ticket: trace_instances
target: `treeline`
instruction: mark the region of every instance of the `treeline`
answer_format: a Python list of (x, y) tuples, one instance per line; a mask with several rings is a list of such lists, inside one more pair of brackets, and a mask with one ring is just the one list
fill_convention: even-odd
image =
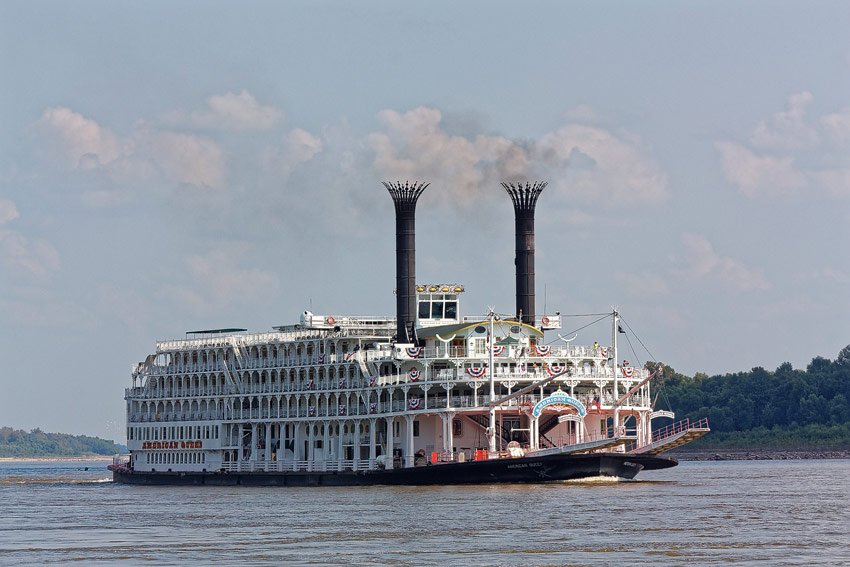
[(18, 457), (22, 458), (37, 457), (68, 457), (98, 455), (112, 455), (126, 450), (123, 446), (119, 446), (112, 441), (81, 435), (74, 435), (59, 433), (46, 433), (37, 428), (29, 432), (8, 427), (0, 427), (0, 457)]
[(661, 380), (656, 380), (655, 390), (661, 394), (655, 408), (666, 409), (667, 400), (679, 419), (707, 417), (712, 433), (687, 447), (692, 448), (850, 449), (850, 345), (842, 349), (834, 361), (821, 357), (814, 358), (805, 370), (794, 369), (790, 363), (782, 363), (773, 373), (757, 366), (748, 372), (711, 376), (699, 373), (692, 377), (682, 375), (666, 366)]

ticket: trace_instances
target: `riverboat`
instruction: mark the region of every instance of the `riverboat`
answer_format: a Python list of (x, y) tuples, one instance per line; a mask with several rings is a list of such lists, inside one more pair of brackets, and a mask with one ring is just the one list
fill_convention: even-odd
[(427, 184), (384, 183), (394, 201), (396, 214), (396, 317), (302, 313), (298, 322), (258, 334), (239, 328), (191, 331), (183, 339), (157, 342), (155, 352), (132, 368), (132, 386), (125, 391), (129, 459), (116, 459), (110, 467), (116, 482), (139, 484), (283, 485), (299, 486), (397, 484), (412, 485), (558, 481), (596, 477), (634, 478), (640, 471), (674, 467), (678, 461), (661, 453), (708, 433), (708, 423), (684, 421), (653, 431), (653, 419), (674, 417), (671, 412), (654, 410), (649, 387), (655, 372), (618, 362), (618, 334), (622, 331), (618, 310), (610, 311), (611, 341), (606, 345), (581, 346), (561, 334), (561, 313), (536, 315), (534, 289), (534, 208), (546, 183), (502, 184), (514, 203), (516, 232), (516, 312), (503, 315), (492, 309), (479, 316), (460, 316), (460, 302), (466, 287), (457, 283), (415, 283), (415, 208)]

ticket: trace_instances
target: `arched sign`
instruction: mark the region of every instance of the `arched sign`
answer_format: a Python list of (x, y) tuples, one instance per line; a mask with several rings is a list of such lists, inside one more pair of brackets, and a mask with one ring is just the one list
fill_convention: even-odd
[(571, 406), (576, 409), (580, 417), (584, 417), (586, 414), (585, 406), (579, 401), (562, 392), (557, 392), (541, 400), (535, 405), (532, 411), (532, 417), (539, 417), (546, 406), (558, 404)]

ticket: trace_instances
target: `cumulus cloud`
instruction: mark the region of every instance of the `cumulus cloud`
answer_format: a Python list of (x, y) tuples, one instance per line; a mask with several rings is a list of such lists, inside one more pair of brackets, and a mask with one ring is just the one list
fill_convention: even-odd
[(185, 126), (202, 129), (232, 131), (259, 131), (271, 129), (283, 119), (283, 113), (274, 107), (261, 105), (252, 94), (245, 90), (237, 94), (231, 92), (221, 95), (214, 95), (207, 98), (205, 109), (192, 111), (187, 115), (180, 112), (174, 112), (164, 116), (164, 121), (172, 126)]
[(636, 142), (600, 128), (590, 126), (571, 124), (543, 137), (540, 141), (537, 154), (542, 161), (552, 166), (550, 177), (559, 181), (569, 194), (615, 201), (620, 203), (659, 202), (667, 198), (667, 176), (643, 151)]
[(9, 200), (0, 199), (0, 226), (20, 217), (14, 202)]
[[(662, 200), (667, 196), (667, 177), (635, 140), (593, 126), (569, 124), (536, 140), (518, 142), (496, 135), (450, 135), (438, 109), (420, 107), (405, 113), (389, 110), (381, 111), (378, 116), (382, 129), (370, 135), (368, 140), (375, 153), (374, 168), (382, 176), (389, 179), (423, 180), (447, 186), (455, 198), (470, 199), (490, 193), (501, 180), (519, 181), (540, 178), (563, 184), (572, 198), (592, 199), (598, 202), (650, 202)], [(582, 116), (591, 116), (589, 109), (584, 109)]]
[(65, 107), (56, 107), (45, 110), (37, 125), (47, 136), (48, 142), (53, 154), (63, 166), (73, 169), (81, 168), (85, 169), (105, 165), (132, 151), (132, 141), (119, 139), (107, 129), (102, 127), (95, 121), (87, 118)]
[(832, 138), (838, 142), (842, 143), (850, 141), (850, 106), (838, 112), (825, 115), (821, 119), (821, 123), (823, 127)]
[(770, 121), (760, 121), (754, 129), (750, 137), (750, 142), (754, 147), (762, 149), (769, 149), (790, 150), (811, 147), (817, 144), (819, 140), (817, 132), (806, 124), (805, 119), (806, 108), (814, 98), (810, 92), (803, 92), (791, 96), (785, 110), (775, 113)]
[(194, 314), (208, 314), (211, 308), (222, 308), (236, 304), (242, 304), (255, 301), (257, 297), (273, 297), (279, 288), (279, 280), (276, 275), (258, 268), (244, 266), (255, 249), (253, 245), (238, 243), (222, 243), (207, 253), (190, 255), (185, 258), (187, 285), (169, 285), (164, 289), (165, 295), (177, 304), (185, 307)]
[(850, 109), (824, 115), (813, 125), (807, 121), (806, 109), (815, 97), (808, 91), (790, 96), (786, 109), (756, 124), (746, 143), (727, 140), (715, 142), (715, 147), (719, 154), (721, 167), (727, 179), (749, 197), (794, 194), (801, 191), (821, 191), (836, 197), (850, 197), (850, 170), (847, 166), (846, 148), (840, 147), (850, 139)]
[[(226, 170), (224, 151), (214, 141), (198, 135), (152, 129), (144, 126), (138, 127), (126, 138), (116, 136), (96, 122), (66, 108), (59, 107), (46, 110), (38, 124), (39, 130), (45, 138), (59, 167), (68, 170), (97, 169), (105, 172), (111, 185), (123, 185), (136, 183), (143, 179), (154, 179), (159, 176), (170, 182), (217, 188), (223, 187)], [(112, 189), (90, 189), (83, 197), (85, 202), (94, 206), (103, 206), (124, 201)]]
[(739, 187), (742, 192), (751, 197), (763, 193), (789, 193), (807, 187), (807, 181), (805, 176), (794, 168), (793, 158), (789, 156), (779, 157), (768, 155), (758, 155), (748, 148), (732, 142), (719, 142), (714, 145), (720, 153), (721, 163), (724, 173), (728, 179)]
[(183, 183), (220, 189), (224, 183), (226, 170), (224, 152), (218, 144), (204, 137), (183, 133), (164, 131), (150, 131), (141, 136), (145, 157), (153, 161), (168, 178)]
[(31, 241), (18, 232), (9, 230), (0, 230), (0, 261), (4, 267), (4, 271), (19, 276), (41, 279), (47, 278), (60, 269), (60, 257), (58, 251), (48, 242), (44, 240)]
[(323, 144), (321, 139), (303, 129), (297, 128), (287, 134), (281, 146), (267, 149), (262, 156), (262, 161), (266, 170), (273, 172), (281, 179), (288, 178), (299, 165), (309, 162), (318, 154), (323, 151)]
[(737, 293), (759, 290), (764, 290), (770, 287), (761, 269), (748, 267), (741, 262), (730, 257), (718, 254), (709, 240), (701, 235), (687, 233), (682, 236), (682, 241), (685, 248), (685, 263), (687, 267), (683, 274), (690, 279), (699, 280), (708, 280), (718, 282), (728, 290)]

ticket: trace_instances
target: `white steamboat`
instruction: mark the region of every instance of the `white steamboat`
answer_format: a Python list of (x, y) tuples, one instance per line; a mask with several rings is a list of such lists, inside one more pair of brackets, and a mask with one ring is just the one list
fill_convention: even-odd
[(116, 482), (153, 483), (314, 485), (532, 482), (600, 476), (634, 477), (640, 470), (673, 467), (677, 461), (657, 454), (707, 433), (707, 423), (682, 422), (653, 433), (652, 419), (673, 414), (652, 410), (649, 370), (618, 363), (619, 313), (611, 311), (611, 340), (608, 345), (578, 346), (556, 332), (561, 329), (561, 314), (534, 315), (534, 206), (545, 184), (505, 185), (516, 211), (517, 314), (460, 317), (461, 284), (414, 284), (414, 208), (426, 185), (385, 184), (396, 204), (397, 270), (397, 317), (370, 317), (304, 312), (298, 324), (274, 328), (274, 332), (254, 334), (241, 329), (194, 331), (183, 340), (157, 342), (156, 352), (132, 369), (132, 387), (126, 390), (129, 460), (112, 465)]

